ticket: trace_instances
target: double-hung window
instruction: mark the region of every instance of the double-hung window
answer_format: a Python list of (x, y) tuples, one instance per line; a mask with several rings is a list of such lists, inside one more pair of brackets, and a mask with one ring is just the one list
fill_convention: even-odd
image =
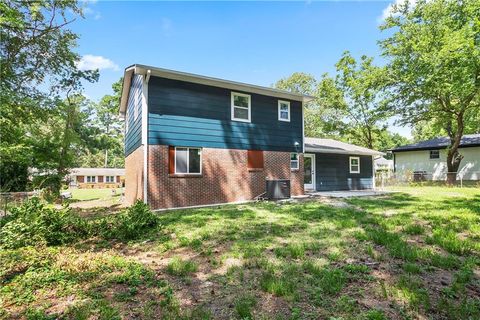
[(87, 183), (96, 183), (96, 176), (86, 176), (86, 179)]
[(360, 173), (360, 158), (358, 157), (351, 157), (349, 158), (350, 164), (350, 173)]
[(175, 147), (175, 174), (201, 174), (201, 158), (202, 150), (201, 148), (179, 147)]
[(105, 182), (108, 183), (114, 183), (115, 181), (115, 176), (105, 176)]
[(251, 96), (246, 94), (231, 92), (231, 119), (236, 121), (251, 122)]
[(299, 157), (298, 153), (291, 153), (290, 156), (290, 162), (291, 170), (298, 170), (299, 168)]
[(429, 158), (432, 159), (439, 159), (440, 157), (439, 150), (430, 150), (429, 153)]
[(278, 120), (281, 121), (285, 121), (290, 122), (290, 102), (286, 101), (279, 100), (278, 103)]

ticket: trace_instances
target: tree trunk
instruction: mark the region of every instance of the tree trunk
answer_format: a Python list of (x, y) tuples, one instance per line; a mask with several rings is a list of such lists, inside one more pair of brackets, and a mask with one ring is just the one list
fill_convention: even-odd
[(454, 185), (456, 181), (457, 172), (463, 157), (458, 151), (460, 144), (461, 139), (463, 135), (464, 128), (463, 117), (463, 113), (460, 113), (457, 117), (457, 129), (454, 135), (452, 130), (446, 129), (450, 137), (450, 146), (447, 153), (447, 185)]

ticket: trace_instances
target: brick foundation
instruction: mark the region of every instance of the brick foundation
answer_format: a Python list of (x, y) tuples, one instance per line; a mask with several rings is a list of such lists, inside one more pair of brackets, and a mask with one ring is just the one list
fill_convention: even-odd
[[(202, 205), (250, 200), (265, 192), (265, 179), (291, 179), (291, 195), (300, 195), (304, 193), (303, 182), (303, 156), (299, 155), (300, 169), (295, 171), (290, 171), (290, 152), (264, 151), (264, 169), (260, 171), (250, 171), (247, 167), (247, 150), (202, 148), (202, 176), (181, 177), (169, 174), (168, 167), (168, 146), (150, 145), (148, 155), (148, 198), (151, 209), (156, 209)], [(126, 201), (141, 197), (143, 182), (141, 183), (141, 169), (143, 161), (143, 149), (139, 148), (126, 159)], [(133, 184), (137, 181), (137, 187)]]
[(134, 203), (137, 199), (143, 199), (143, 160), (144, 158), (143, 147), (140, 147), (126, 157), (125, 162), (125, 200), (126, 204), (130, 205)]

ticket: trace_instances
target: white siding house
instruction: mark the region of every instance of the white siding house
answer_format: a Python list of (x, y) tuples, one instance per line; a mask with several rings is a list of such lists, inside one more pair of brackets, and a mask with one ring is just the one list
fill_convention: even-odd
[[(447, 153), (446, 146), (449, 141), (445, 138), (431, 139), (433, 140), (423, 141), (415, 144), (399, 147), (392, 150), (394, 157), (394, 164), (396, 176), (401, 179), (416, 172), (424, 172), (427, 180), (445, 180), (447, 176), (447, 166), (446, 161)], [(457, 179), (468, 180), (480, 180), (480, 134), (474, 135), (467, 135), (462, 139), (462, 143), (459, 149), (459, 153), (464, 156), (458, 170)]]

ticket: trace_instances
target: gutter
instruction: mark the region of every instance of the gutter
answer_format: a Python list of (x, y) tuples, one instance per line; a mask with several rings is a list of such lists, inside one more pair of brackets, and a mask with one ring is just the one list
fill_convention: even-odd
[(147, 72), (143, 79), (142, 88), (142, 144), (144, 148), (144, 155), (143, 160), (144, 164), (143, 173), (144, 180), (143, 187), (143, 200), (145, 204), (148, 204), (148, 113), (148, 84), (150, 79), (151, 71), (147, 69)]

